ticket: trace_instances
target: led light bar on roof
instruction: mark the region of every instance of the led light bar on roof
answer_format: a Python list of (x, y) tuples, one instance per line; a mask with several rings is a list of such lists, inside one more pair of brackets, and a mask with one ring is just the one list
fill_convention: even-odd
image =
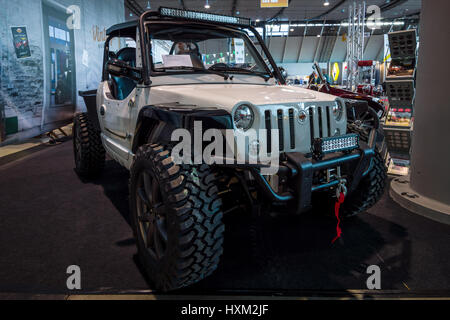
[(251, 20), (247, 18), (228, 16), (223, 15), (200, 12), (194, 11), (188, 11), (174, 8), (160, 7), (159, 11), (161, 16), (171, 17), (176, 18), (181, 18), (190, 20), (203, 21), (207, 21), (226, 24), (242, 25), (251, 26)]

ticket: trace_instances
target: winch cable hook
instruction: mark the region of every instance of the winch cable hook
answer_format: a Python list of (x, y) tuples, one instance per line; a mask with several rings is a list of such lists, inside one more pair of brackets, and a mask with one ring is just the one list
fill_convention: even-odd
[(340, 208), (343, 203), (344, 203), (347, 192), (346, 181), (345, 179), (341, 179), (339, 184), (337, 188), (336, 187), (336, 192), (337, 200), (335, 204), (335, 214), (337, 221), (337, 225), (336, 229), (337, 233), (336, 237), (331, 241), (333, 245), (335, 241), (340, 238), (342, 234), (342, 230), (340, 227), (340, 222), (341, 222), (339, 214)]

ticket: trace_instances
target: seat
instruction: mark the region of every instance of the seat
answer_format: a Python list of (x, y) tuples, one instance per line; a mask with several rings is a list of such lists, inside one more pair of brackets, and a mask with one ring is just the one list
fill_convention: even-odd
[[(115, 98), (119, 100), (123, 100), (127, 98), (136, 86), (137, 82), (131, 79), (123, 77), (112, 77), (113, 82), (116, 84), (112, 86), (114, 89), (114, 94)], [(132, 68), (136, 66), (136, 48), (124, 48), (119, 50), (117, 54), (117, 59), (127, 62)]]
[(200, 68), (204, 68), (204, 66), (202, 60), (202, 56), (200, 52), (199, 48), (197, 44), (192, 42), (187, 43), (188, 45), (189, 50), (185, 50), (181, 51), (177, 48), (178, 44), (185, 44), (185, 42), (177, 42), (175, 43), (174, 43), (171, 49), (169, 54), (172, 55), (190, 55), (193, 67)]

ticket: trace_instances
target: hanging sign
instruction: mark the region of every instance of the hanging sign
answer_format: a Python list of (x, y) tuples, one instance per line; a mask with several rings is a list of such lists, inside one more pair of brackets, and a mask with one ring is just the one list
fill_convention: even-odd
[(288, 7), (289, 5), (289, 0), (261, 0), (261, 8), (266, 8), (283, 7)]
[(26, 27), (12, 27), (11, 30), (12, 30), (13, 42), (17, 58), (26, 58), (31, 57), (31, 50), (30, 50)]

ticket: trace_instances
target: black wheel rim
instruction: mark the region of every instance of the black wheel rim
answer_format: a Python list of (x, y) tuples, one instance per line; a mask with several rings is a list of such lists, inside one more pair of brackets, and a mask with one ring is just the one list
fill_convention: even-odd
[(167, 246), (167, 218), (159, 184), (156, 178), (151, 173), (144, 169), (139, 175), (136, 190), (136, 194), (138, 226), (139, 233), (144, 243), (145, 247), (155, 260), (159, 260), (164, 256)]
[(358, 113), (353, 108), (351, 115), (348, 119), (348, 127), (351, 131), (355, 131), (359, 133), (364, 140), (368, 139), (370, 132), (373, 128), (377, 129), (379, 122), (376, 114), (372, 114), (374, 113), (370, 110)]

